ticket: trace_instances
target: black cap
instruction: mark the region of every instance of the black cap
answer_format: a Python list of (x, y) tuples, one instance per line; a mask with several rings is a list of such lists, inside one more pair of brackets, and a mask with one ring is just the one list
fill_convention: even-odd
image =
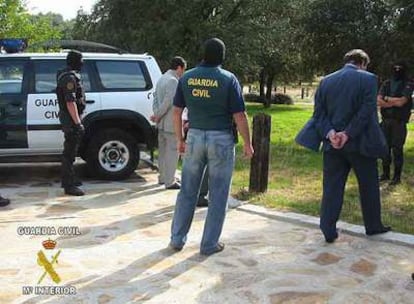
[(204, 43), (204, 54), (203, 58), (205, 63), (213, 65), (220, 65), (223, 63), (225, 56), (225, 45), (223, 41), (217, 38), (213, 38), (206, 40)]

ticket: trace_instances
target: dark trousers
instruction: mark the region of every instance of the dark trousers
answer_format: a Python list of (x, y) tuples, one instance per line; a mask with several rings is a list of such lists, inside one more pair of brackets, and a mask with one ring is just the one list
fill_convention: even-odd
[(389, 174), (390, 166), (393, 161), (395, 170), (394, 174), (400, 176), (402, 169), (404, 160), (403, 153), (403, 146), (404, 146), (407, 134), (406, 122), (394, 119), (382, 119), (381, 126), (383, 131), (386, 138), (389, 149), (387, 156), (382, 159), (382, 162), (384, 170), (384, 174)]
[(336, 234), (336, 223), (339, 218), (343, 203), (345, 185), (351, 168), (354, 170), (357, 178), (359, 189), (360, 200), (365, 229), (373, 231), (382, 228), (381, 215), (381, 210), (377, 163), (376, 159), (363, 156), (358, 153), (345, 152), (341, 150), (330, 150), (323, 153), (323, 194), (321, 207), (320, 226), (325, 238), (334, 238)]
[(75, 160), (80, 143), (82, 135), (81, 133), (77, 131), (70, 127), (63, 127), (64, 137), (64, 147), (62, 157), (61, 175), (62, 177), (62, 187), (66, 188), (70, 187), (74, 185), (77, 179), (75, 175), (73, 164)]

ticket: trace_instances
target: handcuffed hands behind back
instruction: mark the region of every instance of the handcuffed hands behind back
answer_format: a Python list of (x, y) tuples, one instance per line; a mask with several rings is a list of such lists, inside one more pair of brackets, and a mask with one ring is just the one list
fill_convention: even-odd
[(343, 148), (343, 147), (349, 139), (349, 137), (346, 133), (345, 131), (337, 132), (334, 131), (329, 134), (329, 139), (333, 148), (338, 149), (338, 150)]

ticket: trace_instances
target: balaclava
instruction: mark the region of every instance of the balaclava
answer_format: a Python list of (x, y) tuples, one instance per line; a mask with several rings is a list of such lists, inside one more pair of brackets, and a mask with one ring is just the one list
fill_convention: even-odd
[(217, 38), (213, 38), (206, 40), (204, 43), (204, 57), (203, 55), (204, 62), (210, 65), (216, 65), (214, 66), (220, 65), (223, 63), (225, 56), (225, 45), (223, 41)]
[(80, 71), (83, 64), (83, 61), (81, 52), (74, 50), (72, 50), (68, 52), (66, 60), (68, 66), (69, 66), (74, 70), (79, 72)]
[(406, 64), (403, 62), (396, 62), (392, 67), (392, 71), (393, 79), (397, 80), (401, 80), (405, 79), (406, 75)]

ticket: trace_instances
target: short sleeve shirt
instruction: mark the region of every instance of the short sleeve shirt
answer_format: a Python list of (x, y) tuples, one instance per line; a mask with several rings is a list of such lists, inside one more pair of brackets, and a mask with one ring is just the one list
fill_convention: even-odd
[(62, 72), (66, 74), (62, 76), (62, 73), (58, 74), (58, 87), (61, 88), (64, 98), (66, 102), (76, 102), (77, 81), (77, 80), (74, 74), (66, 71)]
[(192, 128), (207, 130), (219, 130), (232, 128), (232, 114), (245, 111), (245, 105), (243, 100), (241, 87), (235, 75), (217, 66), (201, 65), (186, 72), (179, 82), (174, 100), (174, 106), (182, 108), (188, 107), (188, 119)]

